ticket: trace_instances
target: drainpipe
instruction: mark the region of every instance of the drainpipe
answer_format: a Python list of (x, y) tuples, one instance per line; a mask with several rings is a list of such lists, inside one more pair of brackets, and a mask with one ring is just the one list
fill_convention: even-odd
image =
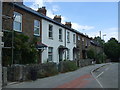
[(2, 42), (2, 38), (3, 34), (2, 31), (2, 1), (0, 1), (0, 90), (2, 89), (2, 45), (1, 47)]

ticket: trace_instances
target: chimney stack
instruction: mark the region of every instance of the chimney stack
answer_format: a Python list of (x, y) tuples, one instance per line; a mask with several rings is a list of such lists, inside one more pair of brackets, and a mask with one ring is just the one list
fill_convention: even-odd
[(23, 0), (18, 0), (14, 3), (20, 4), (18, 5), (23, 5)]
[(44, 15), (45, 17), (46, 15), (46, 11), (47, 13), (46, 7), (41, 7), (43, 8), (38, 8), (37, 12), (38, 12)]
[(72, 26), (71, 22), (66, 22), (65, 25), (66, 26), (70, 28), (72, 27)]
[(55, 15), (53, 19), (54, 20), (60, 23), (61, 23), (61, 15)]

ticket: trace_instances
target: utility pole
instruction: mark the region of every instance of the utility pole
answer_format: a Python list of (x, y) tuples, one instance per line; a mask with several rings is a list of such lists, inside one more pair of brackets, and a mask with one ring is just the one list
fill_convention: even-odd
[(2, 0), (0, 0), (0, 90), (2, 89), (2, 35), (3, 37), (2, 28)]
[[(104, 60), (104, 43), (103, 45), (103, 62)], [(104, 36), (106, 36), (106, 34), (103, 35), (103, 39), (104, 41)]]
[(100, 40), (101, 38), (101, 30), (100, 32)]

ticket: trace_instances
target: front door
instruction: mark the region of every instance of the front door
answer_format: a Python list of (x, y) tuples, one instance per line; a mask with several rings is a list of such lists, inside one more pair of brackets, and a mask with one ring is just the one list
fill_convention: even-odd
[(76, 52), (73, 48), (73, 60), (76, 60)]
[(59, 50), (59, 62), (62, 61), (63, 57), (63, 51), (61, 50)]

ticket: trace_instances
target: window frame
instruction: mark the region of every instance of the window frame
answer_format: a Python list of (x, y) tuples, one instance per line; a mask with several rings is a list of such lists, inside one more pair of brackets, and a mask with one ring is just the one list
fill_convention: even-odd
[[(61, 28), (59, 28), (59, 42), (60, 40), (62, 43), (63, 38), (63, 34), (62, 36), (63, 32)], [(60, 32), (61, 30), (61, 34)]]
[(70, 58), (70, 49), (68, 49), (67, 52), (67, 60), (71, 59)]
[[(49, 29), (48, 34), (49, 39), (53, 39), (53, 25), (49, 24), (48, 31)], [(50, 31), (50, 27), (51, 25), (52, 29)], [(50, 38), (50, 32), (52, 36)]]
[(70, 33), (71, 32), (67, 31), (67, 43), (70, 43)]
[[(53, 61), (53, 47), (48, 47), (48, 61), (51, 62)], [(52, 59), (50, 61), (49, 57), (50, 55)], [(49, 52), (50, 50), (51, 48), (51, 52)]]
[(76, 41), (76, 36), (77, 35), (73, 34), (73, 42), (75, 45)]
[[(36, 36), (40, 36), (40, 21), (35, 19), (34, 22), (34, 35)], [(35, 28), (39, 29), (39, 34), (35, 34)], [(35, 26), (35, 21), (38, 21), (39, 22), (39, 26)]]
[(78, 38), (79, 42), (81, 39), (81, 37), (79, 35)]
[[(18, 32), (22, 32), (22, 14), (18, 12), (14, 11), (14, 17), (13, 26), (13, 30)], [(14, 25), (15, 21), (16, 23), (20, 23), (20, 26), (21, 30), (16, 30), (15, 27), (15, 23)], [(19, 14), (21, 21), (16, 21), (15, 19), (17, 14), (18, 16)]]

